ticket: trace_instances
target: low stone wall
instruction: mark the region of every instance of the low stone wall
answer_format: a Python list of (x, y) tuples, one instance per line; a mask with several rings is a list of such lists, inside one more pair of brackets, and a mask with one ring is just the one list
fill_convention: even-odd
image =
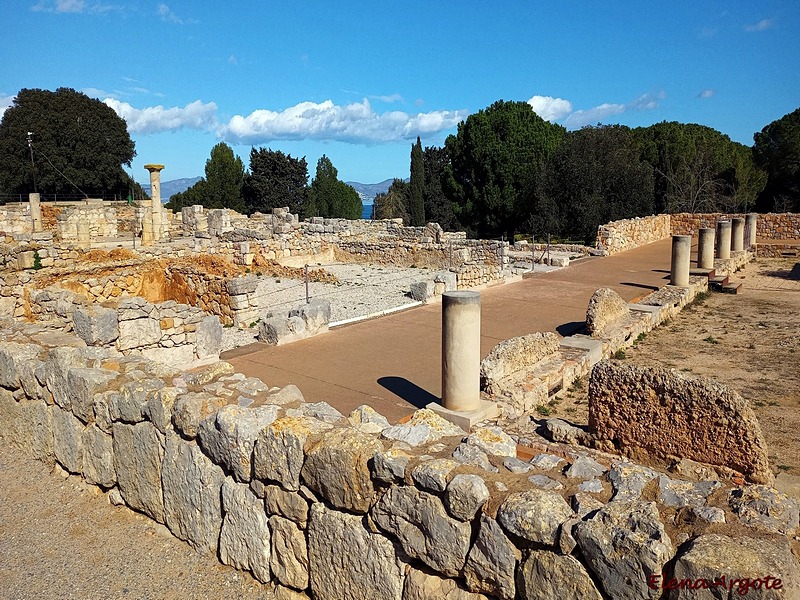
[[(776, 598), (794, 598), (800, 591), (800, 568), (788, 540), (798, 526), (797, 504), (767, 487), (733, 487), (724, 481), (684, 481), (602, 454), (570, 453), (557, 444), (546, 446), (529, 462), (518, 459), (516, 441), (497, 428), (479, 428), (468, 435), (424, 409), (405, 424), (393, 426), (369, 407), (359, 407), (347, 419), (325, 403), (307, 404), (297, 388), (271, 389), (261, 381), (234, 374), (226, 362), (183, 375), (139, 357), (125, 357), (65, 340), (50, 348), (40, 328), (7, 324), (5, 329), (16, 341), (0, 343), (0, 433), (7, 441), (108, 491), (109, 497), (161, 523), (200, 552), (217, 555), (223, 563), (251, 572), (258, 581), (273, 583), (280, 598), (327, 600), (458, 598), (463, 600), (555, 598), (570, 589), (573, 598), (657, 598), (662, 575), (705, 576), (702, 565), (713, 563), (727, 578), (769, 576), (782, 579)], [(727, 522), (724, 534), (715, 533), (720, 522)], [(692, 519), (674, 519), (677, 510)]]
[(4, 205), (0, 206), (0, 235), (7, 235), (31, 233), (33, 228), (30, 206), (27, 202), (18, 204)]
[(800, 257), (800, 243), (791, 243), (787, 244), (757, 244), (756, 249), (755, 247), (756, 256), (760, 258), (779, 258), (787, 256)]
[(62, 240), (69, 242), (79, 242), (79, 226), (88, 226), (88, 234), (90, 239), (96, 239), (106, 237), (116, 237), (118, 233), (116, 209), (110, 207), (106, 207), (101, 200), (94, 204), (89, 204), (85, 206), (76, 206), (63, 209), (57, 216), (56, 228), (57, 236)]
[(769, 465), (766, 443), (755, 415), (745, 400), (737, 393), (709, 379), (688, 377), (669, 369), (653, 367), (641, 367), (610, 361), (598, 364), (593, 368), (589, 386), (589, 425), (591, 433), (598, 439), (608, 441), (617, 449), (627, 453), (633, 453), (642, 450), (661, 459), (687, 458), (733, 469), (743, 474), (750, 481), (769, 484), (774, 478)]
[(651, 216), (611, 222), (598, 228), (597, 241), (596, 243), (598, 250), (602, 250), (605, 254), (610, 255), (639, 247), (669, 237), (671, 233), (671, 214), (661, 214)]
[[(792, 213), (769, 213), (757, 215), (756, 234), (757, 238), (774, 240), (789, 239), (800, 240), (800, 214)], [(723, 220), (730, 220), (734, 218), (747, 218), (745, 213), (711, 213), (701, 214), (681, 213), (672, 215), (672, 235), (696, 235), (700, 228), (715, 228), (718, 221)]]

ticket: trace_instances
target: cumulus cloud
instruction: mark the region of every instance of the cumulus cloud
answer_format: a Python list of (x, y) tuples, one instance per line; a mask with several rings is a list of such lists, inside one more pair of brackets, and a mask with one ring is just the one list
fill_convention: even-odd
[(533, 95), (527, 102), (533, 109), (536, 114), (546, 121), (558, 121), (572, 113), (572, 103), (565, 99), (548, 96)]
[(588, 125), (599, 123), (610, 117), (622, 114), (629, 111), (636, 111), (653, 110), (659, 106), (659, 100), (664, 98), (665, 94), (662, 92), (658, 94), (643, 94), (627, 104), (615, 103), (604, 103), (592, 108), (573, 111), (563, 121), (564, 126), (570, 129), (576, 129)]
[(752, 32), (759, 32), (764, 31), (771, 28), (774, 24), (773, 20), (769, 19), (763, 19), (757, 23), (749, 24), (744, 26), (745, 31)]
[(435, 111), (413, 115), (400, 111), (391, 111), (380, 114), (374, 112), (369, 100), (365, 98), (361, 102), (343, 106), (335, 105), (330, 99), (321, 103), (303, 102), (280, 111), (262, 109), (254, 111), (247, 116), (236, 115), (217, 132), (222, 138), (231, 143), (255, 144), (278, 140), (297, 140), (308, 139), (357, 143), (382, 143), (413, 139), (419, 135), (425, 135), (449, 129), (455, 126), (467, 116), (467, 111)]
[(162, 106), (149, 107), (142, 109), (135, 108), (128, 103), (112, 98), (105, 98), (104, 103), (109, 106), (122, 118), (126, 121), (130, 132), (147, 134), (184, 129), (213, 130), (216, 126), (216, 115), (217, 107), (214, 102), (204, 103), (198, 100), (183, 107), (176, 107), (166, 108)]
[(714, 96), (715, 92), (713, 89), (703, 89), (698, 95), (699, 98), (704, 99), (708, 99)]
[(0, 118), (1, 120), (6, 110), (12, 106), (15, 96), (11, 96), (0, 93)]

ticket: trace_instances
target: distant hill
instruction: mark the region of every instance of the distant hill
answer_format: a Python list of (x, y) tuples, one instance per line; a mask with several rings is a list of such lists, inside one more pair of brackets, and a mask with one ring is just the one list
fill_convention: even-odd
[(362, 203), (371, 204), (377, 194), (387, 192), (393, 180), (394, 179), (388, 179), (382, 182), (373, 184), (365, 184), (351, 181), (345, 182), (356, 190), (361, 198)]
[[(168, 202), (172, 195), (186, 191), (190, 187), (199, 181), (202, 177), (196, 177), (194, 178), (185, 178), (161, 182), (161, 195), (162, 203)], [(150, 195), (150, 185), (142, 185), (142, 188)]]

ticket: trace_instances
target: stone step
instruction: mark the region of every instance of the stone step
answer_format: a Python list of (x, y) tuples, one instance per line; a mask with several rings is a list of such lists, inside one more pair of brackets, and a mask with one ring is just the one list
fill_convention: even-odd
[(722, 286), (721, 291), (724, 293), (734, 294), (738, 294), (742, 287), (742, 283), (729, 283)]
[(719, 291), (730, 282), (728, 276), (715, 276), (713, 277), (709, 277), (709, 288)]

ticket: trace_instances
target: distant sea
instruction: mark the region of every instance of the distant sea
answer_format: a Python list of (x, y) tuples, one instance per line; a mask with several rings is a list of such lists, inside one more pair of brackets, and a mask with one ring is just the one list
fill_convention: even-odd
[(370, 204), (363, 204), (362, 215), (361, 219), (371, 219), (372, 217), (372, 212), (373, 206), (370, 202)]

